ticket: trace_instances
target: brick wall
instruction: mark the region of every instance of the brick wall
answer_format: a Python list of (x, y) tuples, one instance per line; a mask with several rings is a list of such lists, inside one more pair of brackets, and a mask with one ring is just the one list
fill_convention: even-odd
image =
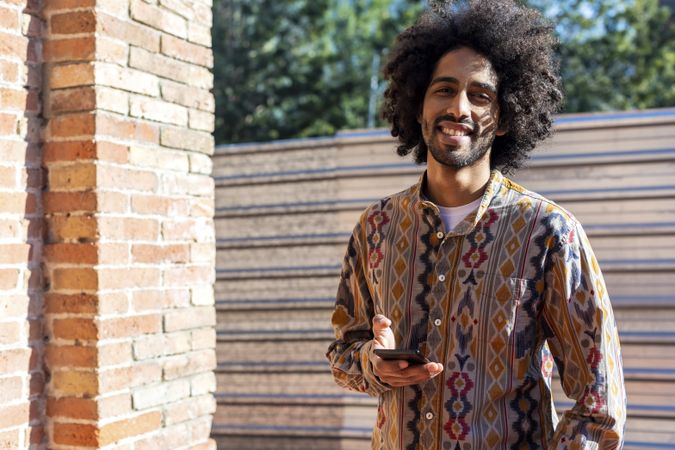
[(28, 448), (31, 441), (42, 448), (189, 449), (215, 448), (209, 436), (215, 404), (215, 358), (213, 188), (211, 169), (213, 116), (210, 0), (0, 0), (0, 155), (0, 243), (0, 308), (0, 448)]
[(0, 449), (28, 448), (32, 443), (36, 449), (43, 440), (44, 378), (42, 367), (42, 288), (40, 264), (42, 249), (41, 235), (42, 225), (40, 151), (41, 107), (40, 96), (41, 74), (41, 30), (44, 24), (39, 17), (39, 6), (37, 2), (22, 0), (0, 0)]

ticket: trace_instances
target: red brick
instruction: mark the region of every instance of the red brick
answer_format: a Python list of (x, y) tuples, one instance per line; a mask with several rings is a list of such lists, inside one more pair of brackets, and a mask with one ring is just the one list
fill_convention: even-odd
[(140, 335), (156, 333), (161, 331), (161, 324), (162, 320), (161, 315), (155, 314), (151, 315), (131, 316), (126, 317), (102, 320), (99, 323), (101, 339), (109, 339), (142, 336)]
[(0, 7), (0, 28), (18, 30), (20, 25), (19, 16), (18, 11), (14, 9), (4, 8), (6, 7)]
[(98, 349), (95, 347), (82, 346), (52, 345), (45, 350), (45, 362), (50, 368), (61, 367), (74, 367), (89, 368), (98, 366)]
[(98, 27), (100, 32), (104, 35), (121, 40), (135, 46), (144, 48), (153, 52), (158, 52), (160, 48), (160, 32), (134, 22), (123, 20), (108, 14), (101, 13), (98, 17)]
[(20, 170), (20, 175), (22, 182), (26, 187), (35, 189), (42, 190), (44, 186), (44, 172), (42, 168), (24, 168)]
[(139, 312), (161, 309), (163, 306), (162, 291), (154, 290), (139, 290), (133, 292), (132, 305), (134, 311)]
[(166, 55), (183, 61), (210, 68), (213, 67), (213, 55), (211, 49), (198, 45), (193, 44), (169, 35), (163, 35), (161, 41), (161, 52)]
[(53, 273), (51, 279), (51, 288), (55, 290), (95, 291), (99, 287), (98, 275), (96, 270), (92, 268), (58, 268), (53, 270)]
[(14, 114), (0, 113), (0, 135), (16, 135), (18, 131), (17, 126), (18, 117)]
[(159, 223), (156, 219), (151, 219), (108, 217), (102, 217), (100, 221), (101, 234), (107, 238), (113, 240), (127, 240), (131, 241), (138, 240), (156, 240), (159, 236)]
[(43, 254), (45, 259), (51, 263), (71, 263), (96, 264), (97, 260), (98, 248), (96, 244), (90, 243), (59, 243), (55, 244), (49, 244), (44, 246)]
[(215, 103), (213, 95), (207, 89), (203, 89), (179, 83), (169, 80), (162, 80), (160, 86), (162, 97), (168, 101), (192, 108), (210, 112), (215, 112)]
[(44, 337), (43, 328), (43, 322), (41, 317), (40, 319), (28, 320), (27, 324), (28, 332), (27, 331), (29, 342), (39, 341)]
[(130, 13), (131, 17), (137, 21), (170, 34), (185, 38), (187, 37), (187, 23), (185, 19), (169, 11), (146, 3), (140, 0), (131, 0), (131, 6)]
[(94, 420), (98, 419), (98, 401), (84, 398), (64, 397), (62, 398), (49, 398), (47, 402), (47, 415), (51, 418), (57, 418), (61, 417), (86, 420)]
[(100, 170), (98, 176), (98, 186), (102, 188), (122, 188), (129, 190), (147, 192), (153, 192), (156, 190), (158, 183), (157, 173), (150, 170), (134, 170), (133, 168), (125, 167), (123, 168), (110, 166)]
[(2, 251), (0, 251), (0, 264), (24, 264), (32, 259), (31, 250), (31, 245), (27, 244), (2, 244)]
[(167, 147), (193, 151), (204, 153), (209, 155), (213, 154), (214, 146), (213, 136), (206, 132), (181, 128), (163, 127), (161, 130), (161, 144)]
[(99, 442), (98, 435), (98, 429), (95, 425), (66, 423), (54, 422), (53, 424), (52, 439), (57, 444), (91, 447), (98, 447)]
[(133, 262), (162, 264), (165, 263), (185, 263), (190, 261), (190, 247), (186, 244), (163, 245), (145, 244), (137, 244), (132, 247)]
[(22, 383), (23, 385), (22, 377), (18, 376), (12, 376), (8, 377), (0, 378), (0, 404), (15, 402), (22, 398)]
[(51, 137), (70, 137), (93, 136), (96, 132), (96, 117), (94, 114), (82, 113), (78, 113), (74, 114), (70, 114), (54, 117), (49, 122), (49, 130)]
[(78, 339), (87, 340), (93, 340), (98, 339), (100, 335), (97, 322), (93, 319), (77, 318), (65, 318), (63, 319), (54, 319), (52, 325), (52, 333), (55, 338), (67, 339), (74, 340)]
[(32, 396), (41, 395), (44, 393), (45, 383), (45, 378), (43, 372), (34, 372), (30, 374), (29, 382), (30, 394)]
[(16, 58), (21, 60), (25, 60), (29, 51), (29, 39), (25, 37), (7, 33), (0, 31), (0, 52), (4, 57)]
[(10, 295), (2, 294), (0, 297), (0, 318), (8, 319), (26, 316), (27, 312), (31, 315), (30, 309), (30, 298), (27, 294), (19, 295)]
[(45, 438), (46, 434), (43, 426), (31, 426), (26, 430), (27, 440), (32, 445), (36, 446), (45, 442)]
[(10, 290), (14, 289), (18, 286), (19, 278), (19, 269), (0, 269), (0, 289), (5, 290)]
[(48, 169), (48, 184), (51, 191), (68, 190), (79, 190), (92, 189), (97, 186), (97, 168), (96, 164), (84, 162), (85, 163), (74, 163), (65, 165), (53, 166)]
[(30, 421), (30, 403), (22, 403), (21, 404), (9, 405), (3, 405), (2, 410), (2, 414), (0, 414), (0, 429), (24, 425)]
[(22, 337), (21, 335), (21, 331), (23, 324), (16, 322), (0, 322), (0, 345), (9, 345), (19, 343)]
[(185, 354), (169, 357), (164, 360), (164, 367), (163, 376), (165, 380), (171, 380), (182, 377), (209, 371), (211, 371), (216, 368), (215, 350), (208, 349)]
[(27, 90), (23, 89), (15, 89), (4, 87), (0, 87), (0, 105), (2, 105), (3, 109), (15, 109), (23, 111), (26, 107), (26, 105), (28, 94)]
[(49, 23), (52, 34), (69, 34), (92, 33), (96, 31), (96, 17), (93, 11), (89, 10), (80, 11), (68, 12), (60, 14), (55, 14), (50, 17)]
[(69, 241), (77, 241), (84, 242), (94, 240), (98, 238), (98, 230), (96, 218), (89, 215), (81, 215), (83, 216), (57, 217), (48, 218), (48, 233), (50, 242)]
[(51, 372), (51, 385), (53, 392), (66, 396), (73, 396), (92, 397), (99, 394), (99, 382), (97, 373), (91, 370), (60, 370)]
[(45, 62), (80, 61), (93, 61), (95, 56), (96, 46), (96, 38), (87, 36), (67, 39), (51, 40), (46, 40), (43, 44), (43, 55)]
[(15, 167), (0, 167), (0, 187), (5, 188), (11, 188), (18, 189), (16, 177), (17, 171)]
[(98, 312), (98, 297), (94, 295), (82, 294), (68, 295), (53, 293), (47, 293), (45, 296), (45, 311), (47, 314), (58, 313), (92, 314)]
[(132, 344), (128, 340), (123, 342), (119, 342), (98, 346), (99, 364), (99, 368), (105, 368), (111, 366), (129, 365), (133, 361), (132, 354)]
[(213, 75), (208, 68), (199, 66), (168, 57), (164, 55), (151, 52), (141, 48), (131, 47), (129, 55), (129, 67), (156, 75), (160, 77), (176, 81), (199, 88), (206, 89), (211, 89), (213, 86)]
[(96, 108), (96, 93), (93, 87), (84, 87), (80, 88), (75, 88), (56, 90), (51, 93), (49, 107), (51, 113), (75, 112), (84, 111), (90, 111)]
[(43, 206), (45, 213), (51, 214), (52, 213), (75, 212), (96, 212), (98, 203), (96, 193), (92, 191), (82, 191), (78, 192), (43, 192)]
[(127, 146), (105, 141), (98, 140), (97, 145), (97, 156), (99, 160), (124, 164), (128, 162), (128, 148)]
[(48, 163), (58, 161), (78, 161), (90, 159), (96, 159), (97, 155), (97, 143), (92, 140), (65, 142), (49, 142), (44, 145), (44, 162)]
[(111, 369), (99, 372), (101, 381), (101, 392), (111, 392), (123, 389), (127, 389), (147, 384), (161, 382), (162, 371), (161, 366), (155, 361), (149, 361), (146, 363), (137, 363), (132, 366)]
[(69, 64), (64, 64), (52, 66), (48, 66), (47, 70), (48, 88), (55, 89), (96, 84), (95, 83), (94, 65), (89, 62), (77, 62)]
[(184, 330), (196, 328), (211, 327), (215, 325), (215, 311), (213, 307), (207, 307), (198, 307), (177, 309), (167, 313), (164, 320), (164, 329), (168, 332), (180, 330)]
[(10, 430), (0, 432), (0, 449), (19, 449), (21, 440), (21, 428)]
[(164, 272), (164, 285), (168, 287), (179, 286), (183, 286), (191, 284), (209, 284), (213, 282), (214, 275), (212, 266), (190, 266), (188, 267), (173, 267), (167, 268)]
[(80, 8), (94, 7), (96, 4), (96, 0), (50, 0), (45, 3), (44, 8), (45, 12), (52, 12), (62, 10), (67, 10), (71, 9)]
[(161, 413), (158, 411), (152, 411), (147, 413), (139, 415), (126, 419), (110, 423), (102, 427), (100, 431), (100, 446), (108, 445), (122, 439), (133, 436), (139, 436), (161, 428)]
[(183, 17), (189, 21), (194, 18), (193, 3), (188, 0), (159, 0), (159, 4), (163, 7), (170, 10)]
[(126, 118), (121, 117), (110, 114), (97, 114), (97, 129), (100, 135), (108, 136), (119, 139), (151, 144), (159, 144), (159, 127), (136, 119)]
[(108, 396), (98, 399), (99, 409), (99, 417), (102, 419), (117, 417), (127, 415), (133, 411), (132, 407), (131, 396), (129, 393), (123, 393), (118, 395)]
[(8, 82), (12, 83), (17, 81), (19, 72), (19, 66), (16, 62), (0, 60), (0, 81)]

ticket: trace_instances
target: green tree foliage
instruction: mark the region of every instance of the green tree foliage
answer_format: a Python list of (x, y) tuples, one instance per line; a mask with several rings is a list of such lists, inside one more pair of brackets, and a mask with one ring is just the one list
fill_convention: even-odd
[[(214, 0), (214, 30), (216, 121), (216, 142), (221, 143), (256, 141), (334, 134), (338, 130), (380, 125), (373, 100), (380, 97), (383, 88), (379, 73), (387, 51), (397, 34), (413, 22), (427, 2), (423, 0)], [(560, 48), (561, 68), (567, 96), (566, 112), (579, 112), (675, 106), (675, 40), (670, 9), (659, 6), (659, 0), (522, 0), (532, 6), (539, 8), (556, 23), (561, 42)]]
[(671, 10), (655, 0), (529, 0), (530, 5), (541, 8), (557, 25), (561, 42), (560, 49), (561, 68), (566, 94), (566, 112), (581, 112), (638, 109), (675, 106), (675, 31), (672, 26)]
[[(330, 135), (341, 129), (365, 127), (368, 123), (368, 115), (373, 59), (377, 62), (398, 33), (413, 22), (425, 2), (414, 0), (215, 0), (213, 9), (214, 15), (213, 44), (215, 56), (216, 142), (260, 141), (294, 137)], [(380, 64), (376, 64), (375, 73), (379, 75)]]

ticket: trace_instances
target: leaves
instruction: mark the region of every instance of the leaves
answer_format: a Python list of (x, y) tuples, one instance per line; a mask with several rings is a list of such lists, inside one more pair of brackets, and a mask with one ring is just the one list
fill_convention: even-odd
[[(379, 70), (396, 35), (414, 22), (427, 2), (423, 0), (214, 0), (213, 44), (215, 56), (216, 138), (217, 143), (255, 141), (334, 134), (337, 130), (367, 127), (378, 116), (372, 107), (378, 104), (383, 88)], [(541, 10), (556, 23), (561, 43), (559, 50), (562, 74), (567, 95), (566, 112), (616, 110), (675, 106), (675, 34), (670, 21), (671, 11), (656, 0), (527, 0), (528, 4)], [(374, 125), (384, 125), (376, 119)]]

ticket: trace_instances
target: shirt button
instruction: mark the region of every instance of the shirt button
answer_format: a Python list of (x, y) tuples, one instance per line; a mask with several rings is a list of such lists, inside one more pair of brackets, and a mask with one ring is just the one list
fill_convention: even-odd
[(434, 321), (434, 325), (436, 326), (440, 326), (442, 322), (441, 319), (435, 319)]
[(434, 416), (433, 413), (429, 412), (427, 412), (425, 416), (427, 420), (432, 420)]
[(445, 275), (442, 274), (438, 276), (438, 280), (441, 282), (444, 282), (446, 278)]
[(444, 233), (439, 231), (436, 235), (439, 240), (442, 240), (444, 237)]

